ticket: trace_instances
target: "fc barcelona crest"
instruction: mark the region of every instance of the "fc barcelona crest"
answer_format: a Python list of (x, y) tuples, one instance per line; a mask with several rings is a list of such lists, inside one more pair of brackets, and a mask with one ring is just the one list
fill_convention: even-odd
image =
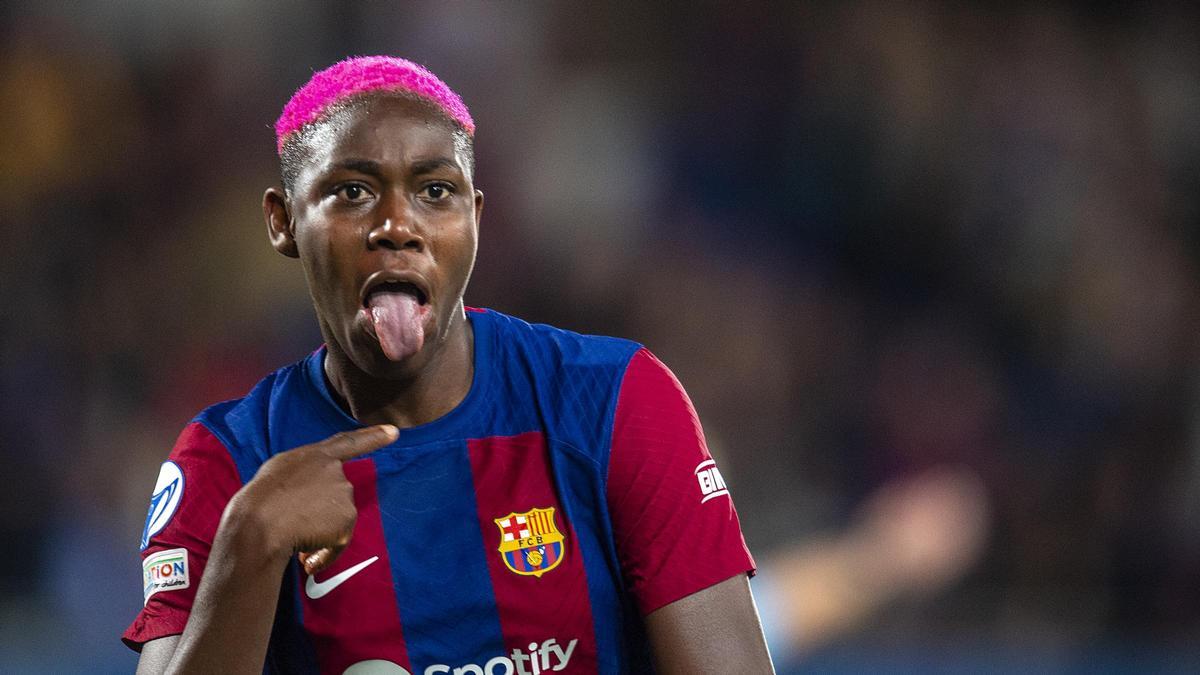
[(493, 520), (501, 531), (499, 551), (505, 564), (511, 571), (521, 575), (532, 575), (538, 577), (556, 567), (562, 560), (564, 536), (555, 528), (554, 507), (546, 508), (535, 508), (523, 513), (513, 513)]

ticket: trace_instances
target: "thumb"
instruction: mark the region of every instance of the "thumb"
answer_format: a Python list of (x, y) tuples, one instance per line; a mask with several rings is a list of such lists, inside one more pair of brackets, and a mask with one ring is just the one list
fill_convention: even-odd
[(351, 431), (336, 434), (318, 444), (321, 452), (335, 459), (346, 461), (388, 445), (398, 438), (399, 430), (392, 424), (382, 424)]
[(297, 557), (300, 562), (305, 573), (311, 576), (331, 565), (337, 558), (342, 550), (341, 547), (335, 548), (325, 547), (313, 552), (302, 551), (297, 553)]
[(343, 550), (349, 545), (350, 535), (345, 535), (337, 540), (332, 546), (321, 547), (315, 551), (307, 550), (302, 550), (297, 553), (297, 557), (307, 575), (312, 575), (330, 566), (340, 555)]

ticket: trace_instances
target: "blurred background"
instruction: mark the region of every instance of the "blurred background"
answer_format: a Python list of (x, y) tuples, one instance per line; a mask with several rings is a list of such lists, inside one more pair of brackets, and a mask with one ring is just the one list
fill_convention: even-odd
[(269, 249), (259, 205), (262, 189), (278, 180), (272, 125), (285, 100), (315, 71), (349, 54), (392, 53), (424, 63), (462, 94), (477, 122), (477, 183), (487, 194), (479, 261), (466, 300), (531, 320), (641, 340), (674, 369), (695, 400), (763, 573), (753, 582), (781, 672), (941, 671), (1034, 672), (1184, 672), (1200, 668), (1200, 325), (1200, 15), (1186, 3), (712, 3), (373, 3), (88, 1), (0, 8), (0, 506), (0, 672), (129, 672), (137, 659), (117, 639), (140, 607), (138, 543), (154, 478), (177, 433), (202, 406), (243, 394), (265, 373), (304, 356), (320, 342), (299, 267)]

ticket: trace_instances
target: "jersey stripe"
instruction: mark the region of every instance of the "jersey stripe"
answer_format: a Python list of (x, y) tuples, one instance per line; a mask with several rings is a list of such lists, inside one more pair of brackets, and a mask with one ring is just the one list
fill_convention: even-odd
[[(469, 444), (479, 522), (483, 531), (490, 577), (498, 606), (505, 647), (511, 656), (516, 649), (528, 655), (531, 644), (540, 645), (551, 639), (564, 650), (576, 639), (566, 673), (597, 673), (595, 638), (587, 578), (576, 536), (559, 501), (548, 467), (549, 460), (545, 440), (539, 431), (512, 436), (471, 440)], [(565, 537), (559, 564), (551, 569), (546, 569), (551, 561), (531, 565), (519, 551), (506, 555), (520, 571), (532, 572), (537, 565), (546, 570), (540, 575), (516, 573), (505, 565), (500, 552), (502, 533), (495, 521), (510, 514), (554, 508), (554, 522), (536, 512), (527, 517), (527, 527), (534, 533), (548, 534), (556, 530)], [(537, 664), (542, 671), (553, 669), (558, 662), (554, 654), (545, 654)], [(553, 546), (546, 546), (546, 554), (553, 555)], [(536, 672), (531, 662), (527, 672)]]
[(340, 673), (356, 662), (374, 659), (388, 660), (406, 668), (410, 666), (397, 607), (387, 543), (384, 536), (377, 493), (377, 475), (374, 461), (369, 458), (345, 463), (344, 472), (354, 487), (354, 498), (358, 516), (350, 543), (333, 565), (315, 575), (315, 581), (327, 583), (335, 576), (372, 558), (376, 559), (322, 595), (316, 590), (311, 597), (305, 590), (307, 575), (299, 574), (298, 592), (302, 600), (304, 625), (312, 640), (322, 672)]
[(390, 565), (413, 673), (423, 673), (431, 665), (446, 664), (452, 669), (464, 664), (482, 664), (505, 653), (500, 624), (496, 614), (483, 543), (476, 518), (476, 506), (466, 443), (455, 442), (380, 451), (375, 459), (379, 476), (379, 503), (384, 531), (392, 557)]

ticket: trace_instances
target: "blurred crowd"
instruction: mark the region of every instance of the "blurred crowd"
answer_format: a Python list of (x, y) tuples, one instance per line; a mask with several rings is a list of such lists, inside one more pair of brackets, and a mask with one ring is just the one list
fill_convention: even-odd
[[(478, 123), (476, 184), (487, 194), (478, 264), (466, 300), (538, 322), (641, 340), (673, 368), (695, 401), (757, 556), (780, 670), (963, 669), (1086, 671), (1110, 666), (1182, 672), (1200, 666), (1200, 312), (1200, 13), (1187, 4), (995, 3), (617, 3), (197, 3), (129, 0), (0, 8), (0, 454), (0, 536), (11, 548), (0, 559), (0, 671), (129, 671), (135, 658), (117, 639), (139, 607), (138, 541), (156, 471), (183, 425), (206, 404), (241, 395), (266, 372), (304, 356), (320, 342), (299, 267), (269, 249), (259, 206), (262, 190), (278, 179), (271, 126), (281, 106), (310, 73), (348, 54), (391, 53), (423, 62), (461, 93)], [(829, 582), (860, 565), (887, 590)]]

